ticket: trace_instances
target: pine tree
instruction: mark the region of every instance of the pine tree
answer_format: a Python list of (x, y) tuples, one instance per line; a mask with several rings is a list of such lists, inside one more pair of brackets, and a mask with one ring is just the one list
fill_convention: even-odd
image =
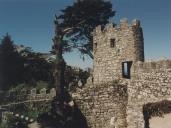
[[(65, 82), (64, 78), (65, 66), (65, 62), (63, 58), (63, 53), (68, 52), (70, 52), (73, 48), (77, 48), (82, 54), (86, 54), (93, 58), (92, 51), (92, 45), (93, 37), (92, 33), (94, 28), (99, 25), (104, 25), (109, 22), (109, 18), (113, 16), (116, 12), (112, 11), (112, 5), (109, 1), (101, 0), (78, 0), (71, 6), (69, 6), (62, 10), (62, 14), (58, 16), (55, 16), (55, 36), (53, 40), (54, 44), (52, 47), (52, 53), (56, 54), (55, 67), (54, 76), (57, 95), (55, 99), (53, 100), (52, 105), (52, 109), (54, 114), (60, 115), (61, 119), (66, 120), (68, 116), (70, 116), (68, 111), (70, 111), (72, 116), (73, 115), (75, 114), (71, 112), (72, 109), (75, 110), (75, 105), (71, 106), (68, 108), (66, 108), (66, 104), (71, 100), (69, 96), (65, 90), (64, 91)], [(72, 117), (72, 121), (70, 122), (74, 122), (75, 118), (76, 117)], [(85, 126), (80, 126), (83, 127)]]
[(62, 33), (64, 38), (63, 41), (63, 47), (64, 51), (70, 51), (70, 49), (74, 48), (78, 49), (81, 53), (83, 55), (87, 55), (91, 58), (93, 59), (93, 53), (92, 55), (93, 45), (93, 30), (99, 25), (105, 26), (108, 22), (109, 24), (109, 19), (110, 19), (115, 15), (115, 11), (112, 10), (112, 5), (110, 1), (102, 0), (77, 0), (72, 6), (68, 6), (64, 9), (62, 10), (62, 14), (56, 17), (55, 21), (58, 21), (59, 25), (63, 28)]
[(10, 36), (7, 33), (1, 41), (0, 46), (0, 89), (3, 90), (9, 89), (10, 86), (16, 84), (22, 80), (22, 74), (24, 66), (23, 60), (15, 49), (12, 41)]

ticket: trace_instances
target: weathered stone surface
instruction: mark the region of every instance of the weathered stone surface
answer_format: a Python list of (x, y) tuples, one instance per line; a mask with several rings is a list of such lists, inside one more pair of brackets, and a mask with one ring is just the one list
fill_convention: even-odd
[[(94, 39), (93, 45), (94, 43), (94, 71), (93, 73), (94, 83), (97, 84), (109, 81), (113, 81), (114, 80), (122, 77), (122, 62), (126, 62), (129, 61), (133, 62), (140, 61), (144, 61), (144, 47), (142, 29), (138, 20), (134, 20), (132, 25), (129, 26), (128, 23), (127, 19), (122, 19), (119, 25), (119, 27), (115, 27), (111, 24), (106, 25), (105, 29), (101, 31), (100, 27), (97, 27), (95, 31), (93, 41)], [(113, 43), (115, 44), (110, 44)]]
[[(132, 25), (128, 25), (127, 19), (123, 19), (118, 26), (114, 27), (113, 28), (113, 24), (107, 24), (103, 31), (101, 26), (99, 26), (95, 29), (93, 41), (94, 59), (93, 84), (90, 84), (91, 82), (81, 90), (80, 88), (72, 95), (78, 105), (87, 119), (90, 128), (144, 128), (145, 124), (143, 112), (143, 108), (145, 104), (159, 102), (165, 100), (171, 99), (171, 60), (166, 59), (153, 62), (144, 62), (144, 45), (142, 29), (138, 20), (133, 20)], [(130, 79), (123, 78), (123, 62), (131, 62), (130, 71)]]
[[(113, 117), (117, 117), (116, 121), (115, 123), (119, 122), (120, 126), (120, 127), (117, 128), (126, 128), (126, 113), (127, 95), (126, 88), (128, 88), (124, 85), (121, 85), (111, 83), (105, 84), (104, 84), (100, 86), (91, 86), (93, 87), (88, 86), (82, 90), (80, 89), (77, 90), (76, 93), (73, 93), (72, 96), (79, 107), (80, 108), (87, 119), (88, 123), (89, 126), (93, 128), (107, 128), (111, 127), (111, 118)], [(124, 90), (125, 92), (122, 91)]]

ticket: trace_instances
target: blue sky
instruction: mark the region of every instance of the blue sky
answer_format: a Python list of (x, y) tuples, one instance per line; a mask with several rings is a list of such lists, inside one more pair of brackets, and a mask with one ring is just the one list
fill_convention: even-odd
[[(47, 52), (51, 50), (52, 40), (54, 33), (54, 29), (53, 20), (55, 13), (59, 14), (61, 9), (68, 5), (72, 4), (74, 0), (0, 0), (0, 38), (8, 32), (12, 37), (15, 43), (19, 44), (23, 44), (26, 46), (30, 46), (35, 51), (43, 52)], [(145, 55), (146, 59), (155, 59), (163, 57), (171, 58), (171, 13), (170, 15), (171, 9), (171, 0), (111, 0), (113, 7), (117, 12), (113, 22), (118, 23), (121, 18), (126, 17), (129, 19), (129, 22), (136, 18), (140, 20), (144, 31)], [(87, 58), (84, 62), (81, 60), (78, 52), (73, 53), (65, 55), (65, 58), (68, 63), (72, 65), (84, 67), (91, 66), (92, 64), (91, 59)]]

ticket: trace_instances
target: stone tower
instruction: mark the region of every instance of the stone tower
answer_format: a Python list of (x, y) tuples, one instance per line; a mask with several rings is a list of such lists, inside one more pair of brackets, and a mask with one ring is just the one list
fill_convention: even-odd
[(94, 80), (94, 84), (97, 84), (116, 80), (121, 78), (125, 78), (130, 79), (131, 77), (131, 65), (135, 62), (140, 61), (144, 61), (144, 47), (143, 34), (142, 29), (140, 25), (140, 21), (136, 20), (133, 20), (131, 25), (128, 25), (128, 21), (125, 17), (124, 19), (120, 20), (120, 24), (114, 28), (113, 24), (107, 24), (103, 30), (102, 30), (101, 26), (99, 26), (95, 29), (94, 34), (93, 42), (94, 60), (94, 70), (93, 74)]

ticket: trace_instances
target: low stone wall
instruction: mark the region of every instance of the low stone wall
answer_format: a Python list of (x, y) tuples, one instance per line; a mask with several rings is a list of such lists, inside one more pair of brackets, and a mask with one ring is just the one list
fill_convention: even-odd
[(56, 90), (54, 88), (50, 89), (48, 93), (47, 94), (47, 89), (45, 88), (42, 89), (38, 92), (36, 88), (34, 88), (30, 90), (22, 90), (18, 92), (16, 91), (11, 91), (3, 93), (0, 98), (1, 100), (0, 104), (3, 105), (10, 103), (15, 103), (25, 101), (31, 100), (29, 101), (36, 100), (52, 100), (55, 95), (56, 97)]
[(113, 127), (122, 128), (126, 128), (126, 115), (127, 95), (127, 87), (124, 85), (118, 85), (118, 83), (107, 83), (109, 84), (98, 85), (94, 85), (88, 86), (88, 84), (85, 88), (77, 90), (76, 92), (72, 94), (72, 96), (82, 112), (85, 116), (87, 120), (88, 124), (89, 127), (94, 128), (115, 128)]

